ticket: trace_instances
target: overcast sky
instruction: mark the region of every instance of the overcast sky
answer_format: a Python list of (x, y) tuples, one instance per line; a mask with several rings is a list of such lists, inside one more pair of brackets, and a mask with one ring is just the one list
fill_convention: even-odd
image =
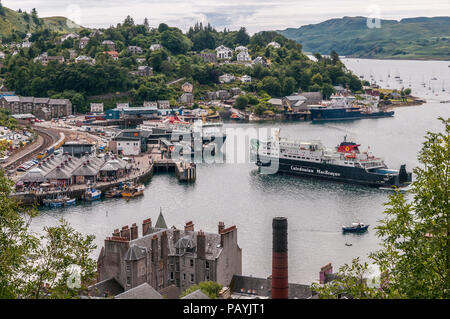
[(180, 28), (185, 31), (197, 21), (209, 22), (218, 29), (228, 28), (232, 30), (245, 26), (250, 33), (266, 30), (283, 29), (289, 27), (297, 27), (308, 24), (321, 22), (330, 18), (349, 16), (378, 16), (384, 19), (399, 19), (407, 17), (428, 16), (450, 16), (450, 0), (375, 0), (371, 1), (351, 0), (197, 0), (51, 0), (2, 0), (3, 5), (16, 10), (20, 8), (29, 12), (33, 7), (37, 9), (40, 17), (51, 16), (65, 16), (86, 27), (106, 27), (122, 22), (127, 15), (131, 15), (137, 23), (142, 23), (146, 16), (149, 20), (151, 25), (156, 26), (163, 22)]

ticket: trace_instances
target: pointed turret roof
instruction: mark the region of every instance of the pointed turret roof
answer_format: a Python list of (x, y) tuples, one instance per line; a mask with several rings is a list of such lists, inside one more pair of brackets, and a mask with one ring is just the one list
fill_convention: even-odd
[(167, 229), (168, 228), (165, 220), (162, 214), (162, 210), (160, 210), (160, 212), (159, 216), (155, 225), (155, 228)]

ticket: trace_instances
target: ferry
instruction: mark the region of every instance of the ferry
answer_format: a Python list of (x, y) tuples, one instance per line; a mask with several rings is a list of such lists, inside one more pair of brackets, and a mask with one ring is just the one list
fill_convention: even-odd
[(93, 201), (100, 200), (102, 192), (94, 188), (90, 188), (85, 192), (84, 199), (87, 201)]
[(412, 180), (412, 173), (406, 171), (406, 165), (401, 165), (399, 170), (388, 168), (383, 159), (375, 156), (368, 149), (365, 153), (359, 150), (360, 144), (349, 142), (345, 139), (334, 149), (327, 148), (319, 141), (306, 142), (283, 139), (279, 137), (279, 129), (275, 135), (276, 136), (267, 141), (260, 141), (252, 138), (251, 144), (252, 154), (259, 169), (267, 173), (275, 173), (282, 172), (292, 174), (332, 180), (340, 182), (353, 183), (375, 187), (404, 187), (410, 184)]
[(378, 108), (378, 102), (372, 102), (374, 105), (363, 107), (352, 105), (355, 99), (354, 97), (336, 96), (331, 96), (331, 102), (320, 105), (311, 105), (309, 108), (311, 115), (311, 120), (315, 123), (319, 122), (334, 121), (354, 120), (370, 118), (377, 118), (390, 117), (394, 116), (394, 111), (385, 111)]
[(124, 187), (124, 190), (121, 195), (125, 198), (131, 198), (140, 196), (144, 195), (145, 187), (144, 185), (137, 185), (135, 186), (130, 186)]

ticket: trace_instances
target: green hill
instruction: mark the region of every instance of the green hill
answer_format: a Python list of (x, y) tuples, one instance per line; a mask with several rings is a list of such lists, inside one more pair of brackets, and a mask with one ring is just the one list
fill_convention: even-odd
[(64, 33), (75, 31), (81, 27), (65, 17), (57, 17), (39, 18), (29, 13), (24, 12), (20, 13), (5, 7), (0, 7), (0, 37), (9, 37), (14, 32), (26, 33), (35, 31), (41, 28), (45, 28), (54, 31)]
[(277, 32), (302, 44), (305, 51), (314, 53), (329, 54), (333, 49), (341, 55), (366, 58), (422, 59), (431, 59), (450, 60), (450, 17), (441, 17), (427, 18), (423, 17), (402, 19), (401, 21), (391, 20), (381, 20), (381, 28), (368, 28), (366, 17), (345, 17), (340, 19), (332, 19), (318, 24), (303, 26), (299, 28), (290, 28)]

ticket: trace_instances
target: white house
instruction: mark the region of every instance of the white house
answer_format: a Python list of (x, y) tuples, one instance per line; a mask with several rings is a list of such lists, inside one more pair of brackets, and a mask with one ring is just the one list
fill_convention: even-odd
[(235, 77), (233, 75), (227, 74), (223, 74), (225, 75), (219, 76), (219, 81), (222, 83), (229, 83), (235, 80)]
[(103, 113), (104, 111), (104, 104), (102, 103), (91, 103), (90, 105), (91, 113)]
[(88, 37), (84, 37), (80, 39), (79, 45), (80, 49), (84, 49), (87, 45), (90, 39)]
[(65, 35), (61, 38), (61, 43), (62, 43), (67, 40), (70, 39), (79, 39), (79, 35), (74, 33), (70, 33)]
[(216, 53), (216, 57), (219, 59), (231, 59), (233, 56), (233, 50), (222, 45), (215, 49)]
[(248, 53), (248, 48), (244, 46), (239, 46), (235, 48), (235, 51), (238, 52), (247, 51)]
[(157, 108), (158, 106), (158, 102), (156, 101), (144, 101), (143, 106), (144, 107), (150, 107)]
[(276, 48), (280, 48), (281, 46), (279, 43), (275, 42), (271, 42), (266, 46), (270, 47), (268, 46)]
[(160, 50), (163, 48), (161, 44), (152, 44), (150, 47), (150, 49), (151, 51)]
[(251, 76), (247, 75), (243, 75), (241, 78), (241, 82), (246, 83), (250, 83), (252, 80)]
[(92, 58), (87, 56), (81, 55), (83, 56), (79, 56), (75, 59), (75, 63), (86, 62), (91, 64), (95, 64), (95, 59)]
[(251, 58), (248, 52), (249, 51), (242, 51), (238, 53), (237, 57), (237, 61), (240, 62), (250, 62), (251, 60)]

